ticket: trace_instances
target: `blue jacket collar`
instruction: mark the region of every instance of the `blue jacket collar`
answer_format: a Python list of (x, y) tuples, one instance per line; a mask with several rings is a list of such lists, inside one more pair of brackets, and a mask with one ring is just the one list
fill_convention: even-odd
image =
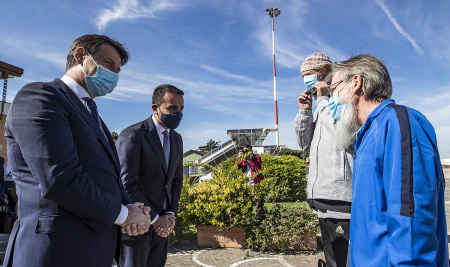
[(364, 133), (369, 129), (371, 125), (373, 120), (377, 117), (386, 106), (396, 102), (392, 99), (387, 99), (377, 106), (369, 115), (366, 121), (360, 129), (357, 134), (357, 137), (354, 144), (355, 151), (358, 148), (361, 141), (362, 136), (364, 136)]

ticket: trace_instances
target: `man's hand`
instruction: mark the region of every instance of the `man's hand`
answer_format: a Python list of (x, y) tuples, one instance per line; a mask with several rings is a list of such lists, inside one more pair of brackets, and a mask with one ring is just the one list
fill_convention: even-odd
[(305, 90), (299, 97), (297, 101), (298, 105), (301, 110), (310, 110), (312, 107), (312, 100), (311, 93), (307, 90)]
[(317, 92), (317, 98), (321, 97), (322, 96), (329, 96), (329, 91), (328, 86), (325, 82), (321, 81), (317, 83), (311, 88), (315, 88), (315, 89)]
[(173, 231), (176, 221), (175, 222), (175, 217), (172, 217), (168, 219), (171, 224), (168, 229), (169, 232), (168, 235)]
[(127, 234), (133, 236), (140, 235), (148, 231), (151, 222), (149, 213), (151, 208), (144, 206), (143, 203), (136, 202), (133, 205), (127, 206), (128, 210), (128, 215), (125, 221), (121, 226), (122, 233)]
[(155, 227), (155, 232), (162, 237), (166, 237), (170, 235), (171, 231), (172, 232), (175, 225), (175, 220), (176, 218), (174, 214), (167, 214), (160, 216), (157, 221), (153, 224), (154, 229)]

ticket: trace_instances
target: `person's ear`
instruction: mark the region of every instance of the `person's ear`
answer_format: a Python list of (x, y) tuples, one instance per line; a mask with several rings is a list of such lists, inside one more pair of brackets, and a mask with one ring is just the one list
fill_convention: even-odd
[(74, 56), (76, 63), (81, 64), (79, 65), (83, 65), (84, 58), (85, 54), (85, 49), (82, 47), (78, 47), (75, 51), (73, 56)]
[(362, 79), (361, 75), (355, 75), (354, 77), (353, 75), (352, 82), (353, 86), (352, 93), (357, 94), (362, 92), (362, 87), (363, 77)]
[(153, 113), (157, 113), (157, 107), (159, 107), (155, 104), (152, 104), (152, 109)]

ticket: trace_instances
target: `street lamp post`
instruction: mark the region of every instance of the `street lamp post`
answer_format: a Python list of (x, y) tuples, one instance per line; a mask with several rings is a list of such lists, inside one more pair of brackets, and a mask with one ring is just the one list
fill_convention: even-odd
[(273, 75), (274, 85), (274, 95), (275, 115), (275, 123), (276, 133), (275, 131), (276, 137), (276, 146), (278, 150), (279, 144), (279, 140), (278, 121), (278, 117), (277, 98), (276, 77), (275, 53), (274, 34), (274, 17), (280, 16), (281, 10), (275, 7), (273, 8), (269, 8), (265, 11), (269, 13), (268, 14), (272, 19), (272, 36), (273, 56), (273, 71), (274, 77)]

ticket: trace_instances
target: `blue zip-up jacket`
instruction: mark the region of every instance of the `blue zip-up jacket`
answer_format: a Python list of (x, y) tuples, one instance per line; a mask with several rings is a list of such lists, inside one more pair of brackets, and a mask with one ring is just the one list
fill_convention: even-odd
[(356, 267), (367, 266), (437, 266), (442, 267), (449, 266), (448, 244), (444, 200), (443, 172), (439, 156), (434, 128), (422, 114), (416, 110), (395, 104), (394, 100), (389, 99), (383, 102), (373, 110), (360, 130), (355, 141), (353, 184), (353, 197), (350, 236), (350, 249), (351, 265)]

